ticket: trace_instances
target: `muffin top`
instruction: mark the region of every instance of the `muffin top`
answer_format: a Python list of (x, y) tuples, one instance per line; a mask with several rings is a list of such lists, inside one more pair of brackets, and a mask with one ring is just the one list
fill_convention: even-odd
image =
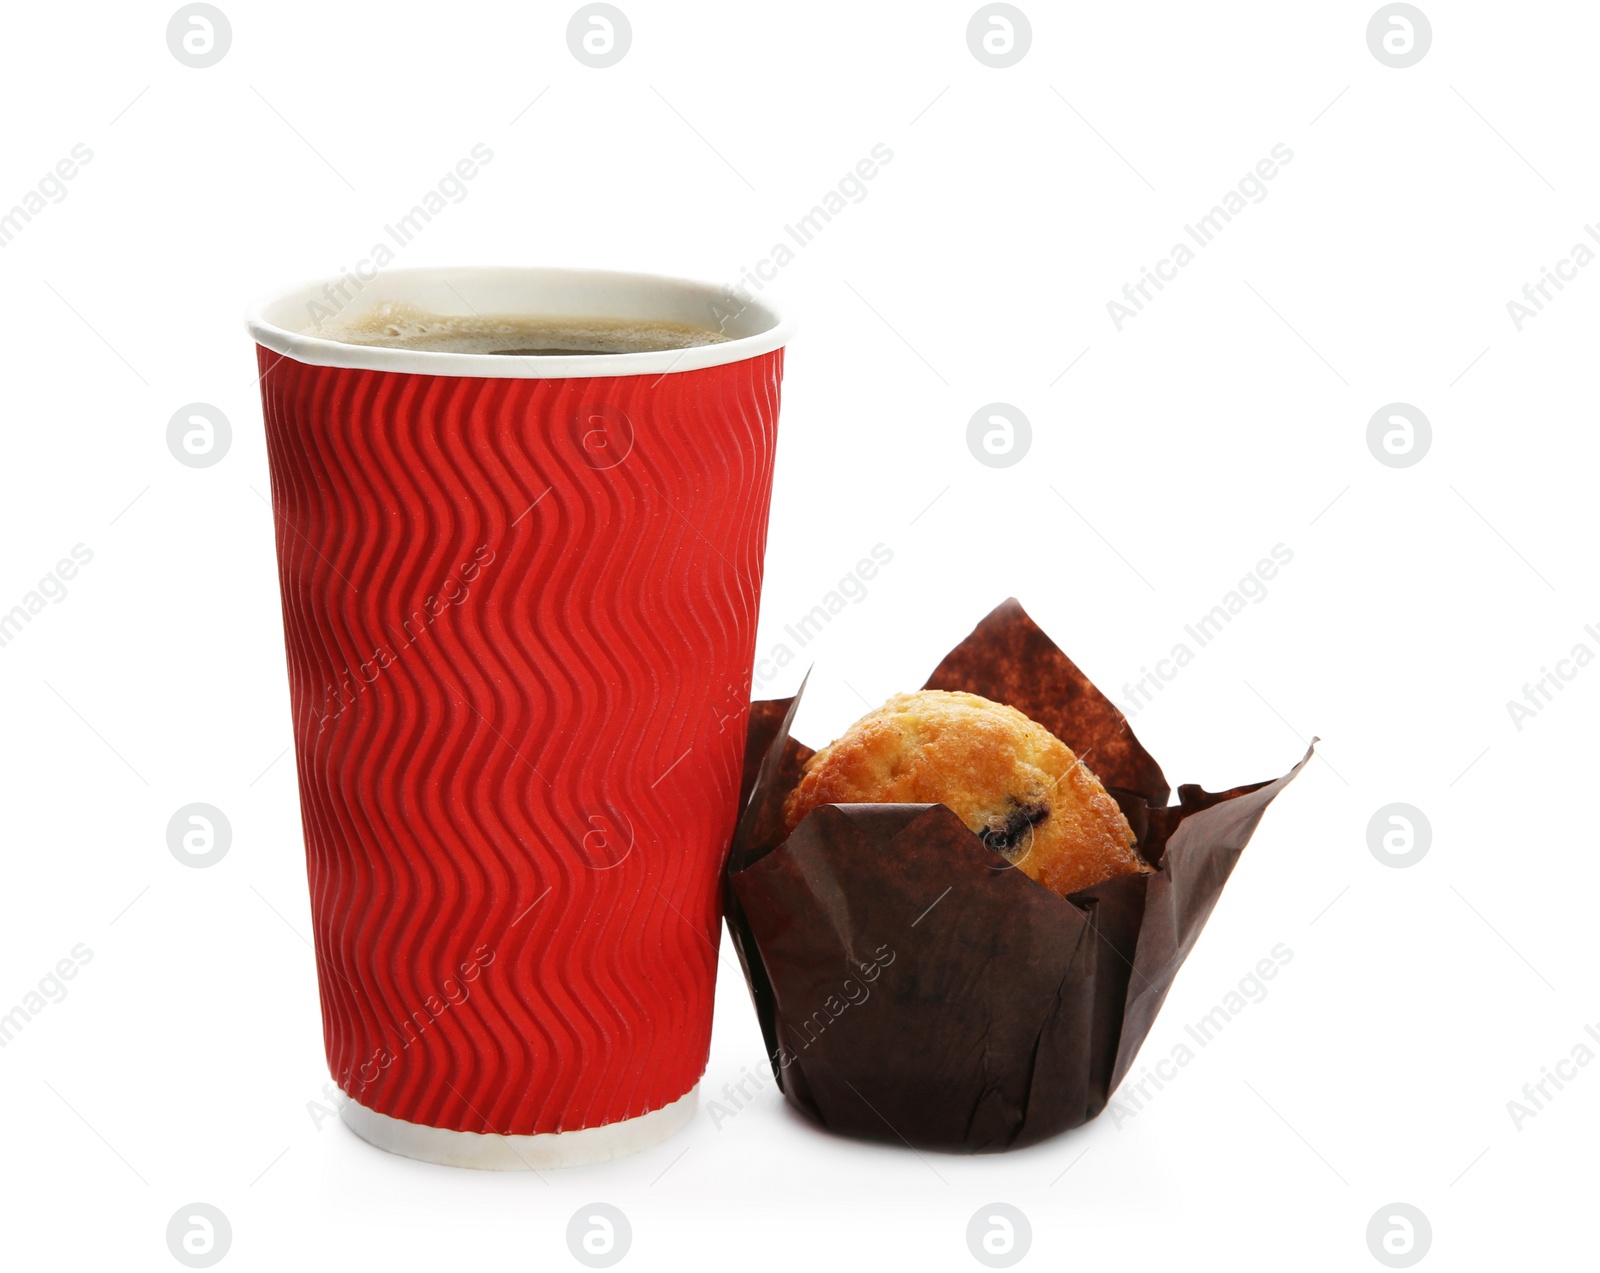
[(1038, 882), (1063, 895), (1119, 875), (1149, 870), (1134, 849), (1135, 836), (1113, 797), (1064, 743), (1016, 709), (970, 693), (927, 690), (894, 696), (812, 757), (783, 809), (790, 832), (815, 806), (832, 803), (937, 803), (950, 808), (982, 841)]

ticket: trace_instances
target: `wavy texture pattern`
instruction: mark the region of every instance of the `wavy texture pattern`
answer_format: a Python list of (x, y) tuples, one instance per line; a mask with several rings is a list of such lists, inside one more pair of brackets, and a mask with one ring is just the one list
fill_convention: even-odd
[(559, 380), (459, 379), (307, 366), (260, 349), (290, 686), (327, 1055), (334, 1078), (365, 1106), (400, 1119), (457, 1130), (527, 1134), (594, 1126), (645, 1113), (681, 1097), (702, 1075), (708, 1048), (720, 921), (719, 875), (736, 816), (773, 464), (783, 351), (727, 366), (662, 376)]

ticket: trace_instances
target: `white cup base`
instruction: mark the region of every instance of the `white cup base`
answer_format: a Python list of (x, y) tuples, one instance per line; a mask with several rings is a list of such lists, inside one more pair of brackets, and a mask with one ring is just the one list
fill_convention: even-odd
[(502, 1135), (438, 1128), (413, 1123), (371, 1110), (346, 1094), (340, 1117), (352, 1131), (372, 1145), (395, 1154), (435, 1164), (498, 1171), (539, 1170), (594, 1164), (645, 1150), (671, 1137), (691, 1122), (698, 1102), (698, 1083), (683, 1096), (658, 1109), (616, 1123), (552, 1133)]

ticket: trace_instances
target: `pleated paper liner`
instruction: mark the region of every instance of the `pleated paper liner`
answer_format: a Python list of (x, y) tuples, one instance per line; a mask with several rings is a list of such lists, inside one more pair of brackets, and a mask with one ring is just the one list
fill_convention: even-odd
[(982, 1153), (1032, 1144), (1096, 1117), (1132, 1064), (1174, 980), (1268, 805), (1311, 758), (1311, 750), (1284, 777), (1212, 794), (1185, 784), (1170, 807), (1168, 782), (1120, 712), (1011, 599), (996, 609), (939, 666), (924, 688), (969, 691), (1013, 706), (1052, 731), (1096, 773), (1126, 814), (1154, 874), (1119, 878), (1063, 898), (1016, 870), (941, 805), (831, 805), (818, 807), (785, 839), (781, 806), (812, 752), (788, 735), (799, 697), (753, 704), (745, 756), (744, 811), (730, 854), (725, 909), (779, 1085), (790, 1103), (833, 1132), (925, 1148)]

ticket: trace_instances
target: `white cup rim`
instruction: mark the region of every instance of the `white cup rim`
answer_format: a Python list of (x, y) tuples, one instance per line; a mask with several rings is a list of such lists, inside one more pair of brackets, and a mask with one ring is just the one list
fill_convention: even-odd
[[(739, 362), (780, 349), (792, 338), (795, 322), (771, 297), (704, 282), (648, 273), (540, 267), (415, 267), (377, 271), (366, 281), (352, 275), (317, 279), (272, 294), (247, 311), (246, 326), (256, 344), (307, 365), (458, 377), (522, 379), (636, 376), (680, 373)], [(684, 349), (622, 354), (522, 357), (358, 346), (316, 334), (320, 308), (334, 314), (386, 300), (407, 300), (438, 313), (464, 313), (484, 305), (487, 312), (543, 313), (554, 317), (595, 316), (683, 321), (727, 331), (732, 339)]]

